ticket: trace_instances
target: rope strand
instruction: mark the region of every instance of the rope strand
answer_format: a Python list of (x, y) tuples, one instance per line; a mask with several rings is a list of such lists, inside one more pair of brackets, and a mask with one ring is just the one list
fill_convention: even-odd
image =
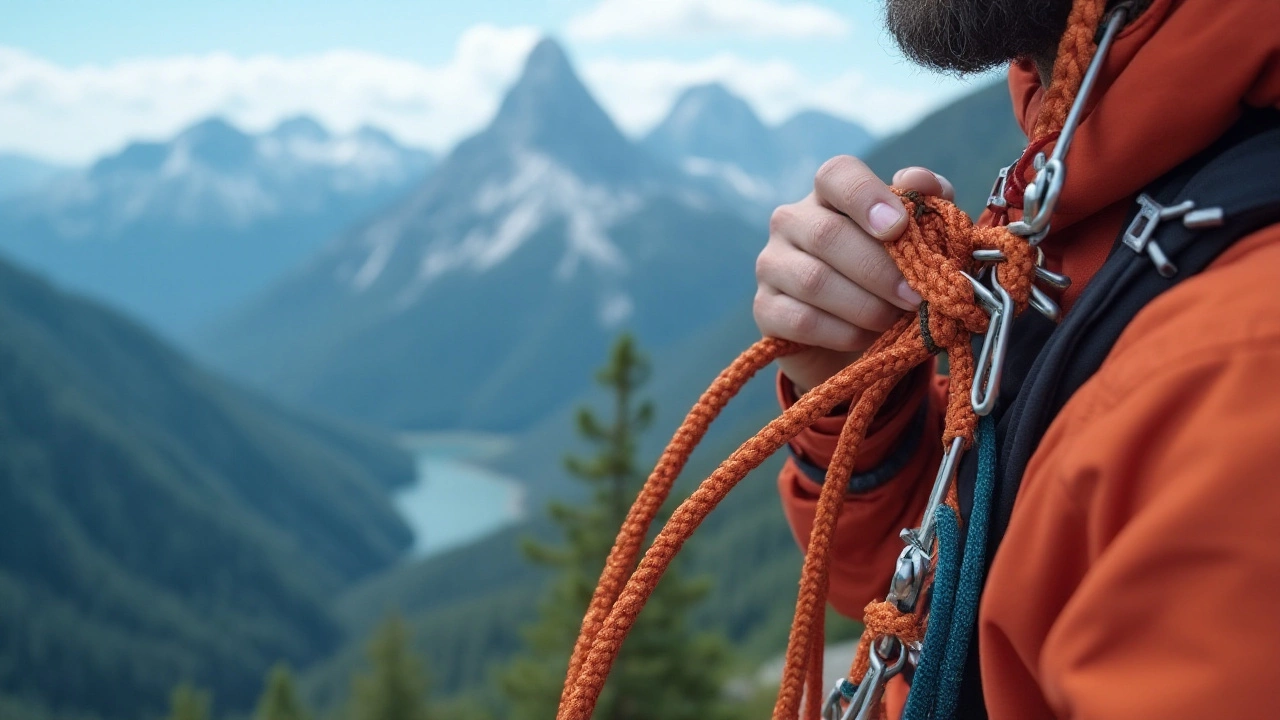
[[(644, 538), (693, 451), (713, 421), (752, 376), (778, 358), (807, 349), (798, 343), (769, 338), (758, 341), (717, 377), (679, 427), (632, 506), (609, 555), (584, 619), (570, 661), (556, 719), (589, 720), (625, 637), (674, 556), (716, 505), (750, 472), (799, 433), (843, 403), (852, 405), (821, 491), (805, 557), (774, 720), (794, 720), (804, 704), (804, 717), (817, 719), (821, 711), (823, 634), (832, 541), (860, 443), (891, 390), (904, 376), (941, 349), (949, 354), (951, 378), (942, 442), (947, 447), (955, 437), (972, 446), (977, 422), (968, 398), (976, 370), (970, 342), (972, 334), (985, 332), (989, 322), (964, 274), (972, 270), (974, 249), (999, 250), (1006, 259), (994, 270), (1021, 312), (1028, 304), (1034, 273), (1033, 248), (1003, 227), (977, 227), (954, 203), (897, 189), (910, 220), (901, 238), (885, 246), (911, 287), (924, 298), (920, 317), (903, 317), (858, 360), (803, 397), (734, 451), (673, 513), (636, 566)], [(1053, 73), (1036, 125), (1031, 148), (1045, 148), (1062, 127), (1096, 47), (1092, 38), (1105, 10), (1105, 0), (1075, 0)], [(857, 682), (865, 675), (871, 643), (879, 636), (894, 635), (906, 643), (922, 640), (928, 621), (921, 611), (904, 615), (892, 603), (874, 602), (866, 607), (865, 631), (849, 677)], [(948, 492), (947, 503), (956, 507), (955, 485)]]

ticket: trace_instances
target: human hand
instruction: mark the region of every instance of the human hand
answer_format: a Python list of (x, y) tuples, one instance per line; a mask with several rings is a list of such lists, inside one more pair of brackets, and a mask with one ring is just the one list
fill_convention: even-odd
[[(813, 346), (809, 350), (779, 360), (780, 368), (802, 394), (853, 362), (906, 312), (914, 312), (922, 299), (908, 286), (883, 244), (897, 239), (906, 228), (906, 213), (901, 201), (862, 161), (849, 156), (839, 156), (826, 162), (816, 174), (813, 194), (796, 203), (778, 207), (771, 217), (769, 239), (756, 264), (758, 287), (753, 307), (756, 323), (763, 334)], [(955, 190), (945, 178), (920, 167), (901, 169), (892, 180), (896, 187), (953, 200)]]

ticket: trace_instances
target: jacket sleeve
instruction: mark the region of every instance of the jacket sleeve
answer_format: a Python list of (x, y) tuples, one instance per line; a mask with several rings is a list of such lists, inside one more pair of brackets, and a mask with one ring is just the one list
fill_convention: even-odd
[[(947, 378), (934, 376), (932, 367), (925, 367), (912, 374), (896, 389), (861, 446), (834, 538), (830, 582), (830, 603), (842, 614), (859, 619), (867, 602), (884, 594), (901, 548), (900, 529), (918, 525), (942, 451), (939, 442)], [(791, 453), (778, 479), (784, 512), (800, 547), (807, 545), (824, 476), (846, 416), (839, 414), (822, 419), (791, 442)], [(779, 376), (779, 395), (784, 409), (795, 401), (794, 390), (785, 376)]]
[[(1058, 718), (1158, 718), (1274, 717), (1280, 704), (1275, 655), (1280, 638), (1280, 368), (1279, 335), (1184, 357), (1163, 356), (1164, 366), (1103, 379), (1052, 427), (1028, 471), (1018, 503), (1041, 512), (1015, 514), (987, 587), (1016, 590), (983, 598), (984, 677), (991, 663), (999, 665), (1002, 677), (1027, 673), (1037, 680), (1045, 700), (988, 692), (994, 717), (1032, 717), (1033, 703), (1047, 702)], [(1027, 638), (1044, 638), (1038, 650)]]

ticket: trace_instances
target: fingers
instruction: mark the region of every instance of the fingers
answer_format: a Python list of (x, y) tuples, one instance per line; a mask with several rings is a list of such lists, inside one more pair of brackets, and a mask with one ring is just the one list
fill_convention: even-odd
[[(760, 257), (757, 268), (758, 279), (780, 289), (794, 289), (799, 284), (822, 284), (823, 297), (805, 296), (800, 298), (854, 322), (859, 319), (845, 315), (827, 302), (839, 302), (841, 308), (865, 308), (869, 316), (878, 320), (885, 304), (907, 311), (915, 311), (921, 298), (906, 285), (902, 274), (880, 241), (870, 236), (847, 217), (810, 201), (777, 208), (771, 221), (771, 240)], [(827, 273), (819, 272), (804, 256), (811, 256), (839, 279), (829, 281)], [(800, 252), (789, 254), (780, 244), (790, 245)], [(863, 292), (855, 297), (846, 285), (850, 285)], [(873, 304), (867, 294), (882, 302)]]
[(901, 201), (862, 161), (850, 156), (838, 156), (824, 163), (815, 176), (815, 195), (821, 204), (846, 216), (871, 236), (883, 242), (896, 240), (904, 230), (906, 223), (906, 213)]
[(955, 190), (951, 183), (943, 176), (921, 167), (909, 167), (898, 171), (893, 177), (893, 185), (900, 188), (914, 190), (925, 195), (939, 196), (951, 201), (955, 200)]
[(769, 288), (826, 312), (857, 327), (882, 332), (892, 326), (904, 311), (887, 302), (820, 259), (789, 244), (778, 242), (766, 247), (757, 261), (757, 279), (760, 286)]
[(753, 309), (758, 327), (765, 336), (784, 339), (841, 352), (861, 352), (871, 345), (880, 333), (858, 327), (820, 309), (767, 287), (761, 286), (757, 292)]

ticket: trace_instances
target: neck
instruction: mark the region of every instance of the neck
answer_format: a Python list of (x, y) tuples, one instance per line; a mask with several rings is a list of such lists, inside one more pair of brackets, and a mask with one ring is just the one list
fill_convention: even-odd
[(1053, 74), (1053, 69), (1056, 58), (1056, 52), (1045, 54), (1039, 54), (1031, 58), (1038, 72), (1043, 87), (1047, 90), (1051, 83)]

